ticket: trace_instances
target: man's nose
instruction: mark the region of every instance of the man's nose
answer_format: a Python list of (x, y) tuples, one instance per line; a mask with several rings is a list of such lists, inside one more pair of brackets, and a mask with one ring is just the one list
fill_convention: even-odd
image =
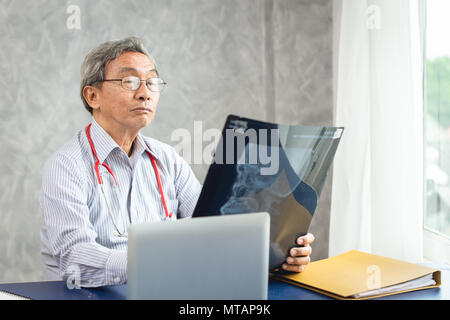
[(148, 89), (145, 81), (141, 81), (139, 88), (136, 91), (135, 96), (136, 94), (136, 99), (146, 101), (151, 99), (151, 91)]

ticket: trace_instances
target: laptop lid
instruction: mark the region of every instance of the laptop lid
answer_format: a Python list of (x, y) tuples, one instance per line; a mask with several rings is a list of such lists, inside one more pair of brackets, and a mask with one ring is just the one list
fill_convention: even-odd
[(193, 219), (182, 219), (171, 222), (156, 222), (132, 225), (129, 227), (127, 281), (127, 299), (210, 299), (214, 300), (227, 299), (267, 299), (268, 283), (268, 274), (270, 217), (267, 212), (205, 217)]

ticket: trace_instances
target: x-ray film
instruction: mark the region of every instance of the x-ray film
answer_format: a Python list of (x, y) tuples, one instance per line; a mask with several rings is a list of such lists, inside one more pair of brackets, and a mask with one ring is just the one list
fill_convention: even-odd
[(297, 236), (307, 233), (318, 203), (319, 197), (343, 131), (342, 127), (319, 127), (275, 124), (229, 115), (227, 120), (196, 206), (193, 217), (258, 212), (268, 212), (271, 216), (270, 239), (270, 269), (277, 268), (284, 262), (289, 251), (295, 244)]

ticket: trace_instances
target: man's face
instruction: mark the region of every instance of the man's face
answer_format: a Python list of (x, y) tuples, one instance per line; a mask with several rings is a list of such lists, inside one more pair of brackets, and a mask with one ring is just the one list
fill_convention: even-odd
[[(98, 94), (98, 108), (94, 107), (94, 117), (108, 126), (125, 129), (138, 130), (148, 125), (153, 119), (156, 111), (156, 107), (160, 96), (160, 92), (153, 92), (148, 89), (144, 81), (136, 91), (131, 91), (123, 88), (120, 81), (104, 81), (100, 89), (97, 90)], [(145, 80), (158, 77), (154, 64), (150, 58), (142, 53), (134, 52), (124, 52), (118, 57), (107, 64), (106, 69), (105, 79), (121, 79), (125, 77), (132, 76), (138, 77), (141, 80)]]

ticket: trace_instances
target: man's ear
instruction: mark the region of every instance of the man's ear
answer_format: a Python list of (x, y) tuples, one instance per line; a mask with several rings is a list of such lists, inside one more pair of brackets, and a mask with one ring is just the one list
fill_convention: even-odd
[(83, 87), (83, 96), (91, 108), (95, 110), (100, 108), (100, 96), (99, 91), (100, 89), (94, 86), (88, 86), (90, 85)]

